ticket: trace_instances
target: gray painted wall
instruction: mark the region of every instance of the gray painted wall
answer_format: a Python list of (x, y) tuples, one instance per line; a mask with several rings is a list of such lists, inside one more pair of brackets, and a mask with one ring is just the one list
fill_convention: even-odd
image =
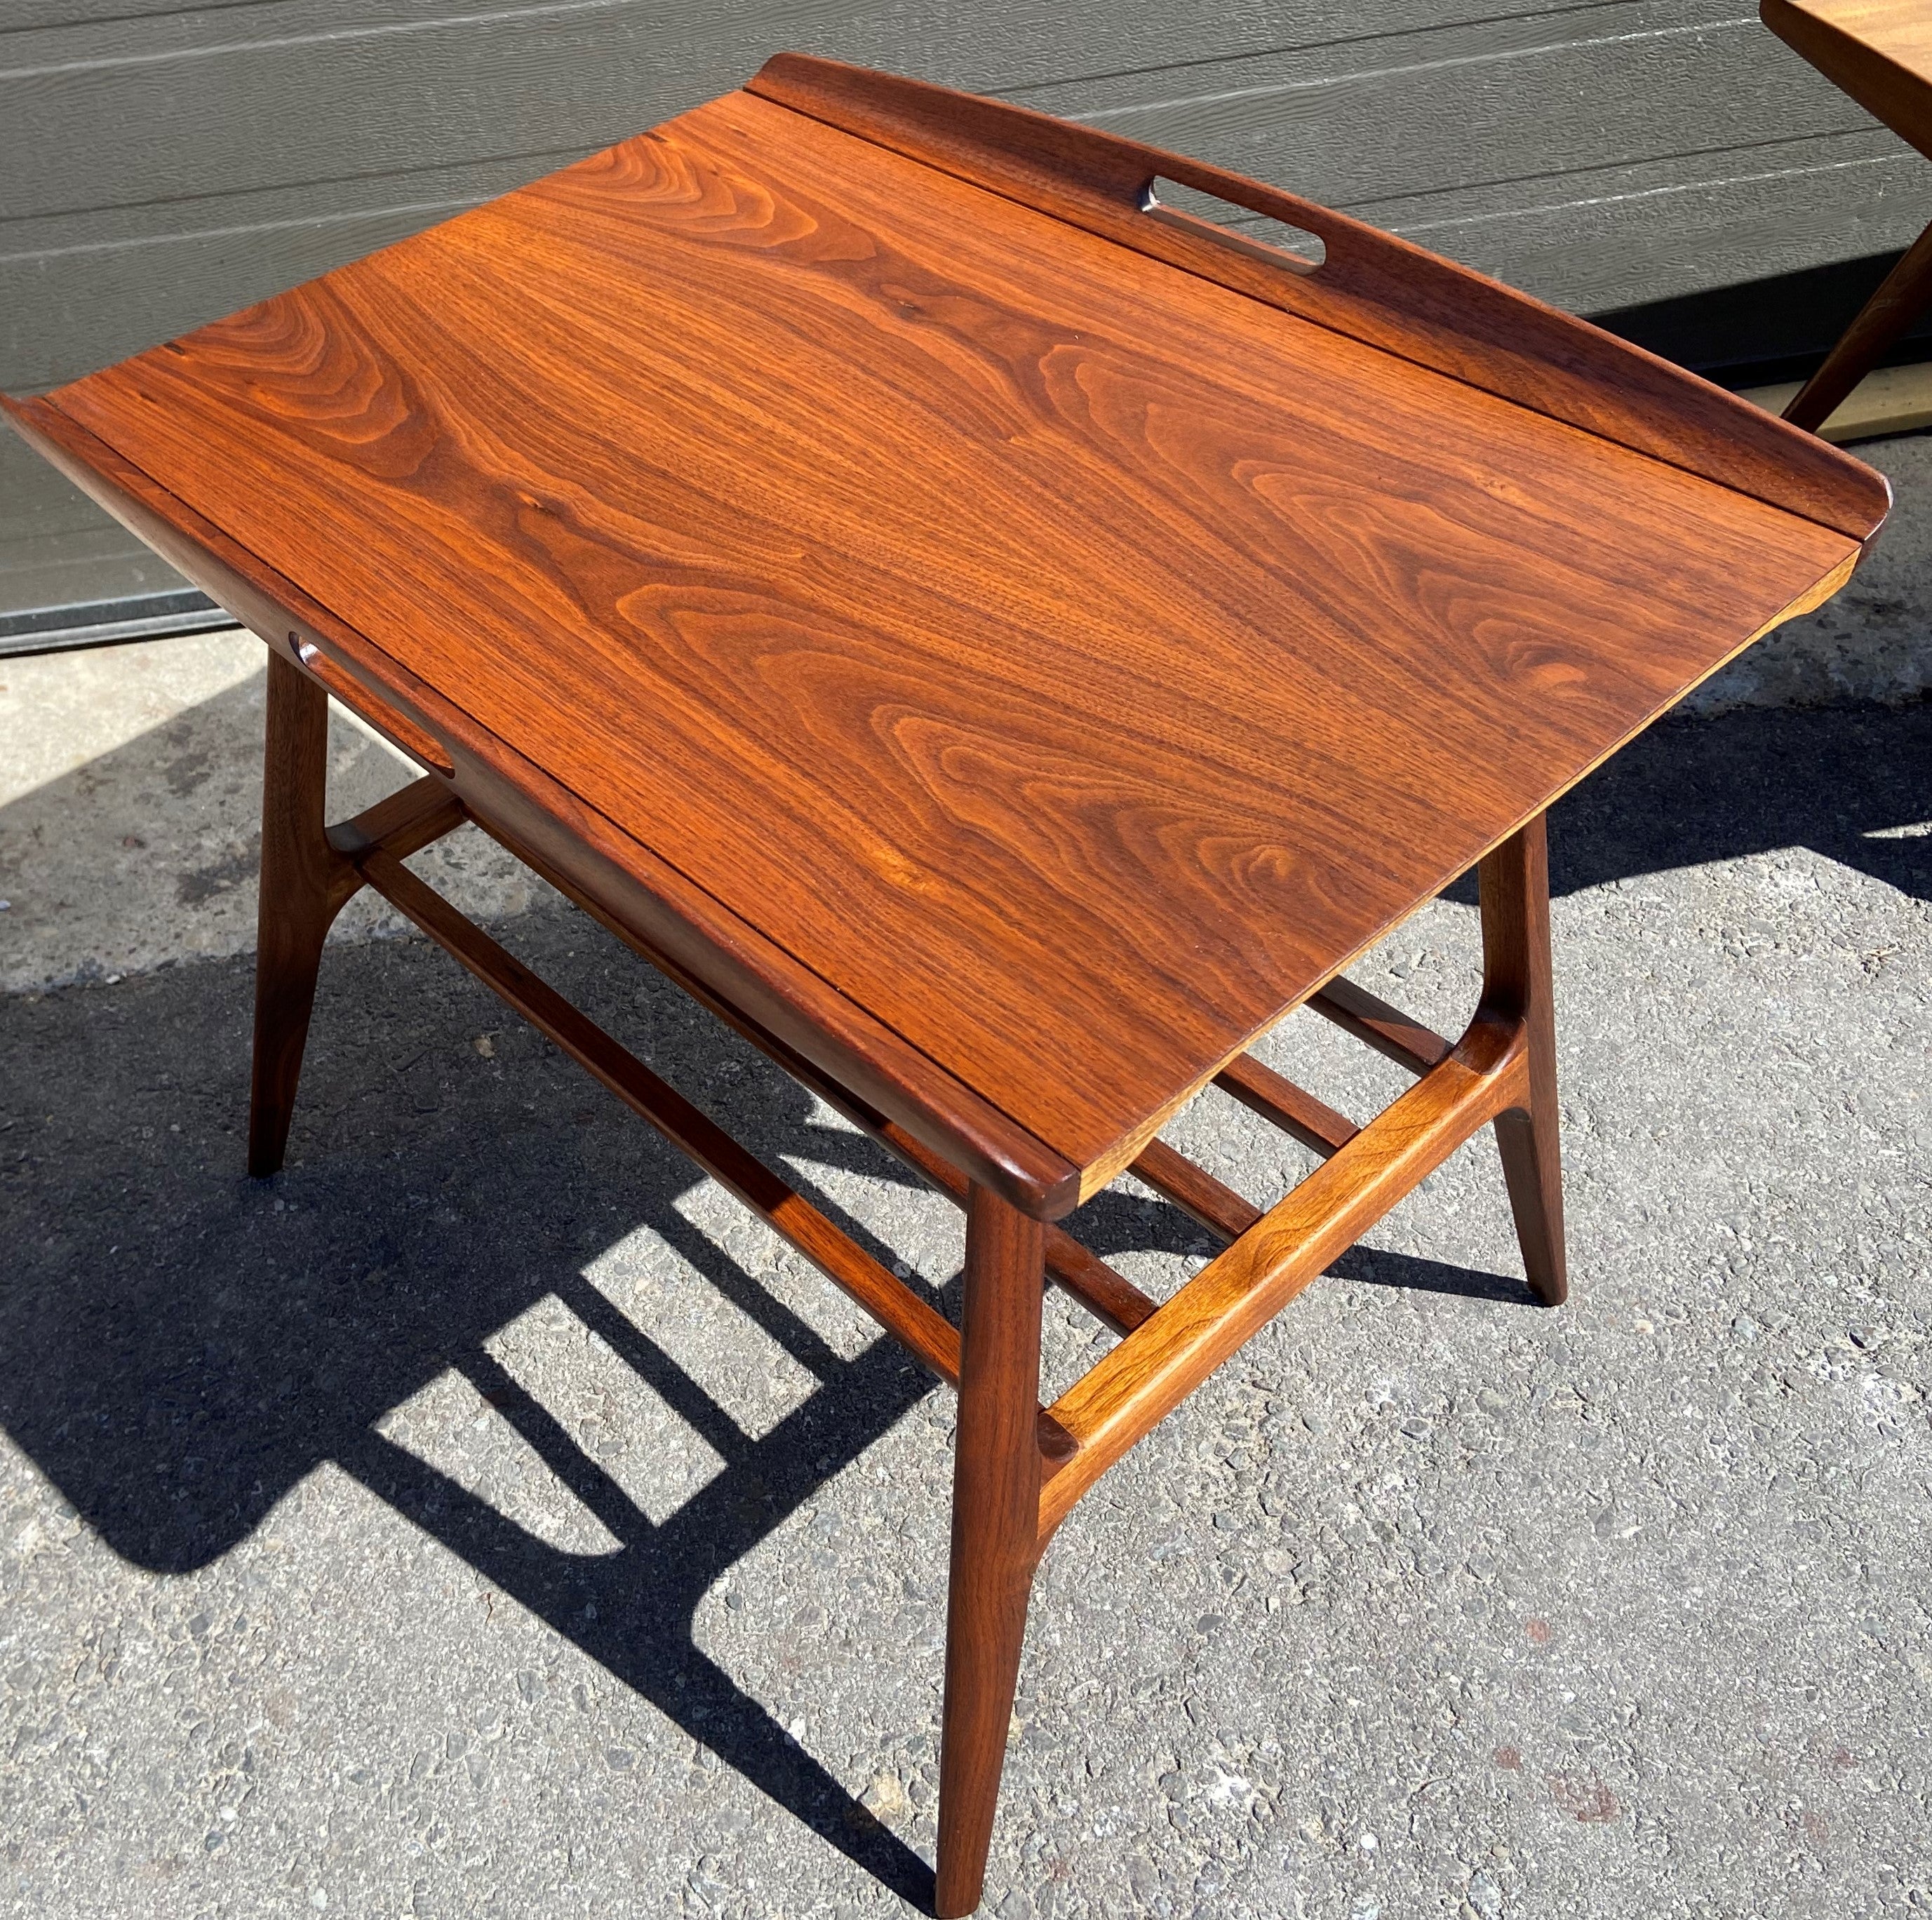
[[(1932, 206), (1928, 168), (1760, 28), (1747, 0), (1603, 0), (1533, 6), (1519, 0), (1223, 0), (1105, 4), (864, 4), (850, 0), (235, 0), (186, 10), (166, 0), (0, 0), (0, 387), (38, 392), (354, 257), (736, 85), (772, 50), (796, 46), (1000, 94), (1202, 157), (1344, 208), (1576, 310), (1594, 313), (1872, 254), (1906, 242)], [(0, 612), (158, 590), (173, 579), (8, 436), (0, 438)]]

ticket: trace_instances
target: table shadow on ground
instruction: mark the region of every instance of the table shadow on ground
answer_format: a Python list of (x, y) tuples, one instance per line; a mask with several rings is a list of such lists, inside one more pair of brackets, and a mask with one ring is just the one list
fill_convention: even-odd
[[(1708, 718), (1673, 718), (1639, 736), (1558, 803), (1551, 814), (1551, 885), (1558, 896), (1646, 874), (1802, 846), (1919, 899), (1932, 900), (1932, 835), (1916, 831), (1932, 820), (1932, 700), (1895, 707), (1870, 704), (1800, 710), (1744, 710)], [(1476, 897), (1473, 874), (1450, 888), (1448, 897), (1472, 904)]]
[[(689, 1222), (676, 1204), (698, 1179), (688, 1163), (434, 950), (415, 942), (382, 942), (330, 952), (287, 1168), (268, 1183), (239, 1175), (250, 979), (246, 962), (214, 962), (0, 1005), (10, 1254), (0, 1309), (0, 1424), (109, 1547), (144, 1569), (182, 1574), (206, 1566), (250, 1534), (299, 1481), (331, 1460), (536, 1615), (873, 1875), (918, 1905), (930, 1899), (930, 1870), (695, 1645), (698, 1606), (730, 1568), (934, 1389), (888, 1338), (847, 1358)], [(724, 1459), (724, 1469), (657, 1524), (487, 1350), (489, 1338), (547, 1298), (560, 1300)], [(868, 1142), (825, 1124), (811, 1100), (664, 987), (650, 984), (640, 1018), (637, 964), (574, 916), (544, 911), (518, 925), (519, 950), (620, 1030), (652, 1028), (658, 1058), (694, 1088), (729, 1066), (734, 1121), (756, 1150), (887, 1173)], [(804, 1402), (756, 1438), (585, 1276), (614, 1243), (648, 1227), (754, 1320), (814, 1381)], [(551, 1547), (378, 1430), (385, 1418), (451, 1367), (466, 1377), (620, 1544), (614, 1553), (587, 1557)], [(473, 1036), (495, 1030), (495, 1058), (478, 1060)]]
[[(0, 1424), (106, 1544), (140, 1567), (178, 1574), (203, 1567), (247, 1537), (302, 1478), (332, 1460), (596, 1660), (862, 1868), (918, 1905), (930, 1900), (930, 1870), (695, 1645), (695, 1610), (726, 1570), (934, 1390), (886, 1338), (844, 1358), (678, 1210), (692, 1169), (436, 952), (413, 942), (331, 950), (288, 1171), (272, 1184), (239, 1177), (250, 982), (247, 962), (223, 960), (1, 1005), (0, 1153), (13, 1250), (0, 1302)], [(1873, 837), (1924, 818), (1932, 707), (1680, 723), (1646, 738), (1563, 807), (1556, 832), (1559, 887), (1776, 845), (1804, 844), (1929, 898), (1926, 838)], [(759, 1154), (904, 1178), (890, 1161), (579, 919), (544, 910), (514, 924), (524, 955), (596, 1015), (700, 1098), (730, 1067), (724, 1117)], [(548, 1296), (561, 1300), (724, 1457), (724, 1471), (656, 1525), (487, 1352), (489, 1336)], [(638, 1227), (649, 1227), (751, 1316), (818, 1382), (804, 1403), (755, 1440), (584, 1276), (590, 1264)], [(464, 1373), (622, 1544), (595, 1560), (554, 1550), (376, 1430), (386, 1416), (449, 1367)], [(1206, 1237), (1171, 1208), (1113, 1193), (1088, 1206), (1076, 1224), (1099, 1252), (1210, 1252)], [(1521, 1281), (1358, 1248), (1334, 1269), (1341, 1278), (1526, 1302)], [(480, 1029), (501, 1033), (493, 1071), (478, 1071), (470, 1040)]]
[[(695, 1645), (698, 1606), (730, 1568), (935, 1388), (884, 1336), (848, 1359), (690, 1222), (676, 1204), (696, 1184), (689, 1164), (428, 946), (389, 941), (331, 951), (286, 1169), (268, 1183), (240, 1176), (250, 974), (245, 961), (218, 961), (0, 1005), (0, 1042), (8, 1063), (4, 1146), (14, 1251), (0, 1307), (0, 1424), (107, 1546), (144, 1569), (192, 1573), (246, 1539), (302, 1479), (331, 1460), (529, 1610), (881, 1881), (923, 1905), (930, 1870)], [(544, 910), (516, 923), (514, 944), (531, 963), (647, 1052), (681, 1084), (704, 1094), (760, 1156), (907, 1180), (896, 1164), (575, 916)], [(656, 1524), (490, 1353), (490, 1337), (547, 1298), (561, 1302), (724, 1460), (724, 1471)], [(804, 1402), (756, 1439), (585, 1275), (594, 1262), (638, 1228), (650, 1228), (764, 1330), (817, 1383)], [(554, 1549), (379, 1430), (386, 1417), (449, 1368), (464, 1375), (621, 1545), (598, 1558)], [(1202, 1231), (1166, 1204), (1109, 1195), (1085, 1209), (1078, 1226), (1102, 1251), (1212, 1252)], [(1337, 1271), (1371, 1262), (1398, 1284), (1431, 1264), (1356, 1252)], [(820, 1192), (818, 1202), (877, 1256), (894, 1256)], [(494, 1058), (479, 1061), (473, 1036), (494, 1029)], [(937, 1298), (956, 1318), (956, 1279)]]

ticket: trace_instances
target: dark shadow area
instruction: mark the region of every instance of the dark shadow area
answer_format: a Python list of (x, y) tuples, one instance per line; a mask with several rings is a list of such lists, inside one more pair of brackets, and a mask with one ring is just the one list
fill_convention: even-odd
[[(1900, 832), (1932, 819), (1932, 700), (1892, 707), (1868, 705), (1804, 710), (1744, 710), (1709, 718), (1670, 718), (1639, 737), (1558, 802), (1550, 814), (1551, 891), (1559, 896), (1628, 878), (1801, 846), (1922, 899), (1932, 899), (1932, 835)], [(1447, 897), (1473, 905), (1477, 886), (1471, 873), (1448, 890)]]
[[(398, 941), (330, 951), (287, 1169), (270, 1183), (240, 1176), (251, 969), (234, 961), (166, 970), (124, 985), (0, 1003), (6, 1107), (0, 1118), (9, 1248), (0, 1308), (0, 1423), (90, 1526), (128, 1560), (166, 1574), (201, 1568), (245, 1538), (300, 1480), (332, 1460), (584, 1651), (874, 1876), (917, 1905), (930, 1902), (931, 1870), (694, 1645), (697, 1606), (728, 1568), (934, 1388), (886, 1338), (848, 1360), (688, 1222), (674, 1203), (696, 1180), (690, 1166), (432, 948)], [(573, 914), (543, 912), (518, 923), (512, 938), (531, 962), (706, 1098), (757, 1150), (893, 1172), (869, 1142), (816, 1120), (811, 1100)], [(656, 1526), (484, 1350), (489, 1336), (549, 1294), (558, 1298), (724, 1458), (725, 1470)], [(583, 1275), (590, 1262), (638, 1226), (655, 1228), (819, 1383), (803, 1404), (756, 1441)], [(620, 1552), (590, 1558), (554, 1549), (375, 1430), (385, 1416), (452, 1366), (466, 1376), (619, 1541)], [(494, 1034), (488, 1062), (472, 1042)]]
[[(1456, 1296), (1496, 1304), (1540, 1309), (1543, 1304), (1523, 1280), (1358, 1244), (1330, 1267), (1328, 1276), (1370, 1286)], [(1494, 1150), (1487, 1128), (1463, 1150)]]
[(1173, 1204), (1161, 1199), (1146, 1198), (1112, 1187), (1096, 1195), (1066, 1219), (1065, 1226), (1082, 1244), (1108, 1260), (1125, 1252), (1143, 1251), (1198, 1258), (1210, 1257), (1223, 1244)]
[[(1588, 317), (1605, 330), (1730, 387), (1740, 388), (1807, 378), (1900, 257), (1898, 249), (1598, 314)], [(1916, 322), (1905, 336), (1877, 364), (1914, 364), (1932, 354), (1932, 314)]]
[[(1110, 1190), (1095, 1197), (1070, 1217), (1066, 1225), (1083, 1244), (1109, 1259), (1126, 1252), (1154, 1251), (1204, 1259), (1212, 1256), (1223, 1244), (1172, 1204)], [(1523, 1280), (1454, 1266), (1449, 1264), (1358, 1244), (1330, 1264), (1324, 1277), (1376, 1286), (1456, 1295), (1501, 1304), (1539, 1306), (1540, 1304)], [(1467, 1150), (1484, 1150), (1489, 1138), (1486, 1128)]]
[[(727, 1570), (934, 1389), (884, 1337), (848, 1361), (684, 1217), (675, 1203), (694, 1183), (690, 1166), (433, 949), (402, 941), (331, 950), (286, 1171), (270, 1184), (242, 1177), (251, 976), (243, 961), (172, 968), (121, 984), (0, 1001), (0, 1176), (8, 1252), (0, 1279), (0, 1424), (112, 1548), (142, 1567), (176, 1574), (202, 1567), (247, 1537), (301, 1479), (332, 1460), (608, 1670), (864, 1869), (918, 1904), (930, 1900), (930, 1870), (695, 1645), (694, 1610)], [(1932, 898), (1932, 839), (1872, 838), (1932, 812), (1932, 706), (1672, 722), (1642, 740), (1558, 808), (1555, 842), (1559, 890), (1796, 843)], [(530, 964), (706, 1106), (759, 1154), (905, 1178), (871, 1142), (826, 1122), (808, 1097), (580, 917), (544, 910), (516, 922), (508, 938)], [(490, 1335), (552, 1294), (608, 1344), (724, 1459), (724, 1470), (668, 1519), (654, 1524), (485, 1351)], [(819, 1383), (804, 1403), (757, 1440), (583, 1276), (588, 1264), (639, 1226), (652, 1228)], [(465, 1374), (622, 1544), (599, 1559), (554, 1550), (376, 1431), (383, 1418), (450, 1366)], [(1071, 1224), (1100, 1252), (1212, 1252), (1213, 1242), (1172, 1207), (1113, 1191), (1093, 1201)], [(1528, 1304), (1521, 1281), (1360, 1248), (1334, 1268), (1348, 1281)]]

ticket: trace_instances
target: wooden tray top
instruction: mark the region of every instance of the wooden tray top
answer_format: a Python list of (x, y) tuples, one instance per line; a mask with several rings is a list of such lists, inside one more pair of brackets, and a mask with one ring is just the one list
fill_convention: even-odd
[[(1178, 1105), (1284, 1012), (1761, 632), (1834, 590), (1886, 511), (1885, 483), (1851, 459), (1580, 323), (1292, 196), (1035, 115), (825, 63), (781, 56), (752, 85), (413, 238), (12, 410), (31, 438), (275, 644), (298, 636), (421, 728), (482, 817), (533, 848), (568, 838), (592, 851), (568, 872), (700, 981), (1050, 1215), (1106, 1182)], [(1154, 175), (1205, 188), (1320, 234), (1328, 258), (1312, 273), (1145, 206)]]

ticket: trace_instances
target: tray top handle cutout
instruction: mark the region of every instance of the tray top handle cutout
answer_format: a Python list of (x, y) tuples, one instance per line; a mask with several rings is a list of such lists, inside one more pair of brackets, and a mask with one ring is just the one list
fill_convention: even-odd
[(389, 740), (406, 755), (430, 772), (448, 780), (455, 773), (453, 760), (442, 745), (420, 727), (379, 698), (317, 645), (291, 631), (287, 636), (288, 649), (296, 660), (320, 682), (326, 692), (362, 721)]
[(1327, 258), (1327, 244), (1320, 234), (1163, 176), (1156, 176), (1142, 188), (1138, 197), (1139, 210), (1150, 218), (1304, 276), (1317, 272)]

